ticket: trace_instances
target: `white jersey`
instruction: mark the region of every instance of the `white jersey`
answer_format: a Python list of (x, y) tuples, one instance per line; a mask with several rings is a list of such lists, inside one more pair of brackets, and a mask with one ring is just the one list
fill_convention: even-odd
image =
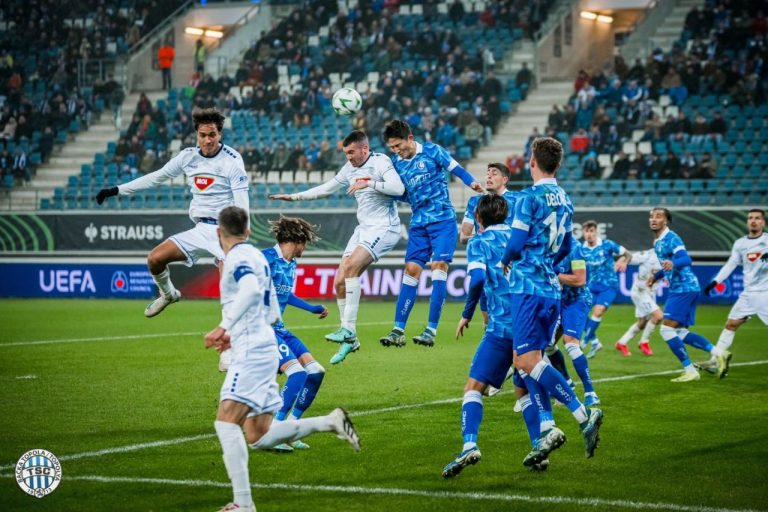
[[(631, 253), (631, 263), (639, 265), (637, 278), (633, 284), (631, 292), (646, 292), (651, 290), (646, 283), (649, 277), (662, 268), (654, 249), (645, 250)], [(654, 290), (658, 287), (658, 283), (651, 289)]]
[[(266, 258), (258, 249), (248, 243), (241, 243), (234, 246), (225, 257), (220, 284), (223, 324), (231, 335), (233, 362), (245, 361), (247, 356), (276, 352), (276, 339), (271, 325), (277, 318), (275, 311), (279, 309)], [(253, 285), (248, 291), (254, 299), (249, 303), (243, 304), (238, 295), (241, 279), (247, 275), (253, 275), (256, 279), (249, 279), (248, 283)]]
[(740, 264), (743, 268), (744, 293), (754, 292), (768, 293), (768, 233), (763, 233), (756, 238), (742, 237), (734, 243), (730, 257), (714, 279), (718, 283), (723, 283)]
[[(218, 152), (212, 157), (203, 156), (198, 147), (184, 149), (159, 170), (136, 179), (128, 183), (119, 185), (119, 194), (130, 195), (138, 191), (153, 188), (163, 182), (175, 177), (186, 175), (192, 196), (189, 211), (190, 218), (194, 221), (204, 218), (217, 219), (220, 211), (228, 206), (239, 206), (248, 210), (248, 192), (249, 183), (241, 155), (231, 147), (222, 144)], [(239, 202), (235, 196), (243, 198)]]

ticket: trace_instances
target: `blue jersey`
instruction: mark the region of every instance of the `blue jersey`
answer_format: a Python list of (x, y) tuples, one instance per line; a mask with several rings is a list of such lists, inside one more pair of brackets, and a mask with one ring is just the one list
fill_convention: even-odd
[(560, 299), (561, 289), (557, 275), (553, 267), (554, 258), (560, 248), (567, 233), (571, 233), (572, 225), (573, 205), (564, 190), (559, 186), (554, 178), (546, 178), (520, 192), (516, 201), (513, 229), (527, 230), (528, 235), (519, 260), (514, 262), (510, 277), (513, 294), (521, 294)]
[(591, 291), (596, 292), (602, 291), (608, 289), (614, 289), (619, 287), (618, 275), (614, 266), (615, 263), (614, 256), (619, 256), (625, 252), (624, 248), (611, 240), (598, 238), (595, 246), (590, 248), (585, 241), (582, 245), (583, 254), (587, 265), (587, 285)]
[(406, 191), (406, 197), (412, 208), (412, 214), (411, 225), (425, 225), (444, 220), (455, 220), (456, 215), (449, 196), (446, 172), (459, 165), (443, 147), (426, 141), (424, 144), (416, 143), (416, 153), (411, 159), (403, 159), (396, 155), (392, 159), (395, 170), (400, 176)]
[(511, 336), (512, 321), (514, 317), (514, 313), (511, 308), (511, 294), (510, 283), (499, 264), (511, 236), (511, 229), (505, 223), (488, 227), (484, 232), (477, 235), (470, 240), (467, 247), (468, 273), (474, 269), (482, 269), (485, 273), (485, 279), (483, 292), (487, 300), (489, 320), (486, 332), (495, 334), (500, 337), (507, 337)]
[[(573, 271), (579, 269), (586, 269), (586, 261), (582, 251), (582, 246), (579, 244), (573, 244), (570, 252), (567, 257), (563, 259), (555, 269), (558, 274), (573, 274)], [(583, 287), (573, 287), (562, 284), (562, 295), (561, 300), (564, 305), (568, 305), (580, 301), (588, 305), (592, 304), (592, 295), (586, 283)]]
[[(698, 281), (690, 266), (674, 267), (668, 271), (663, 272), (669, 283), (669, 293), (700, 292), (700, 286)], [(674, 232), (666, 228), (657, 239), (654, 244), (654, 249), (659, 261), (663, 264), (667, 260), (672, 260), (675, 253), (681, 250), (686, 250), (682, 239)]]
[[(269, 265), (271, 276), (278, 300), (280, 309), (282, 315), (289, 299), (293, 292), (295, 277), (295, 272), (297, 263), (295, 258), (290, 261), (285, 261), (278, 245), (262, 251)], [(285, 327), (281, 319), (274, 327)]]
[[(470, 197), (467, 204), (463, 220), (463, 223), (472, 223), (474, 228), (474, 233), (479, 233), (479, 225), (477, 220), (475, 217), (475, 212), (479, 199), (483, 196), (482, 194)], [(506, 191), (502, 194), (508, 204), (509, 212), (504, 224), (511, 226), (514, 218), (515, 204), (517, 193), (510, 191)]]

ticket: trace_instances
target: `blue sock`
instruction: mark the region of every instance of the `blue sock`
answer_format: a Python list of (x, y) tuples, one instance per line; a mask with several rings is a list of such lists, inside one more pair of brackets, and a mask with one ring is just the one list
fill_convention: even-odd
[(300, 419), (304, 412), (311, 406), (324, 379), (325, 371), (323, 367), (318, 363), (314, 361), (305, 368), (308, 373), (303, 387), (296, 401), (292, 414), (295, 419)]
[(549, 395), (542, 385), (529, 375), (525, 374), (524, 380), (529, 391), (529, 395), (538, 412), (540, 423), (540, 432), (548, 430), (554, 426), (554, 420), (552, 411), (552, 407)]
[(480, 423), (482, 422), (483, 412), (482, 394), (478, 391), (467, 391), (464, 395), (462, 409), (462, 418), (461, 416), (463, 441), (465, 445), (465, 450), (468, 443), (477, 444)]
[(548, 363), (542, 360), (538, 362), (531, 372), (531, 377), (539, 383), (542, 387), (570, 410), (579, 423), (581, 423), (587, 420), (586, 410), (568, 385), (564, 377)]
[(594, 392), (594, 389), (587, 360), (578, 344), (572, 343), (566, 344), (566, 348), (572, 360), (574, 367), (582, 382), (585, 392)]
[(400, 292), (396, 305), (394, 326), (404, 331), (409, 316), (415, 302), (417, 292), (418, 280), (408, 275), (404, 275)]
[(564, 357), (561, 351), (555, 346), (555, 352), (547, 355), (553, 367), (555, 367), (567, 380), (571, 379), (566, 365)]
[(707, 339), (702, 336), (692, 332), (689, 332), (682, 341), (687, 344), (704, 351), (710, 353), (713, 348), (713, 346)]
[(690, 366), (691, 362), (686, 349), (683, 343), (679, 337), (675, 336), (666, 340), (669, 347), (673, 353), (679, 360), (682, 364), (684, 368)]
[(599, 327), (601, 322), (601, 318), (597, 318), (593, 316), (588, 319), (586, 328), (585, 339), (585, 343), (591, 343), (596, 337), (596, 332)]
[(440, 270), (436, 270), (432, 272), (432, 282), (433, 286), (430, 301), (428, 325), (429, 328), (435, 331), (437, 330), (438, 325), (445, 300), (447, 292), (447, 272)]
[(281, 395), (283, 399), (283, 406), (274, 417), (280, 422), (285, 419), (293, 406), (301, 390), (303, 389), (307, 374), (300, 364), (296, 363), (286, 370), (287, 380), (281, 391)]
[(524, 421), (532, 444), (537, 440), (540, 435), (540, 421), (538, 408), (534, 406), (529, 395), (525, 395), (524, 397), (520, 398), (520, 402)]

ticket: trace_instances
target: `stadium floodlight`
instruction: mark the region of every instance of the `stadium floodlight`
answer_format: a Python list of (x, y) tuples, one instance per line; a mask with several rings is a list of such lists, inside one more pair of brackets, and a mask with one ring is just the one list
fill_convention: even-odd
[(185, 27), (185, 33), (190, 35), (201, 36), (204, 34), (204, 30), (199, 28), (191, 27)]
[(580, 13), (580, 17), (584, 19), (593, 20), (593, 21), (597, 19), (598, 15), (595, 13), (587, 11), (581, 11)]
[(610, 16), (602, 15), (598, 15), (597, 17), (597, 21), (600, 22), (610, 24), (613, 22), (613, 18)]
[(223, 38), (224, 33), (222, 31), (206, 29), (203, 36), (210, 37), (219, 39)]

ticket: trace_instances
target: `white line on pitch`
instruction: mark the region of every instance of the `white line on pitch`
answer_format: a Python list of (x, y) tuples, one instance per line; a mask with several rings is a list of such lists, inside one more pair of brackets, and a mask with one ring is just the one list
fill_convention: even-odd
[[(96, 457), (117, 453), (125, 453), (150, 448), (173, 445), (212, 438), (216, 435), (212, 433), (136, 444), (60, 456), (58, 460), (65, 461)], [(425, 407), (433, 405), (439, 405), (460, 402), (464, 399), (460, 397), (451, 398), (414, 404), (409, 404), (354, 412), (350, 410), (350, 416), (358, 417)], [(629, 375), (599, 379), (592, 381), (597, 383), (619, 381), (679, 373), (679, 370), (666, 371)], [(768, 364), (768, 359), (731, 364), (732, 367), (761, 365)], [(0, 465), (0, 471), (14, 468), (13, 464)], [(510, 393), (513, 391), (502, 391), (502, 393)]]
[[(640, 510), (663, 510), (679, 512), (760, 512), (752, 509), (737, 509), (689, 505), (660, 502), (648, 502), (594, 498), (580, 498), (564, 496), (533, 496), (517, 494), (441, 491), (378, 487), (322, 485), (305, 485), (282, 483), (261, 484), (253, 483), (251, 488), (273, 490), (277, 489), (298, 492), (325, 492), (364, 495), (406, 496), (443, 499), (454, 499), (478, 501), (494, 501), (568, 505), (575, 506), (621, 508)], [(170, 485), (190, 487), (211, 487), (227, 489), (232, 487), (229, 482), (220, 482), (209, 480), (185, 480), (127, 477), (110, 477), (97, 475), (66, 476), (66, 480), (110, 483), (129, 483), (169, 486)]]

